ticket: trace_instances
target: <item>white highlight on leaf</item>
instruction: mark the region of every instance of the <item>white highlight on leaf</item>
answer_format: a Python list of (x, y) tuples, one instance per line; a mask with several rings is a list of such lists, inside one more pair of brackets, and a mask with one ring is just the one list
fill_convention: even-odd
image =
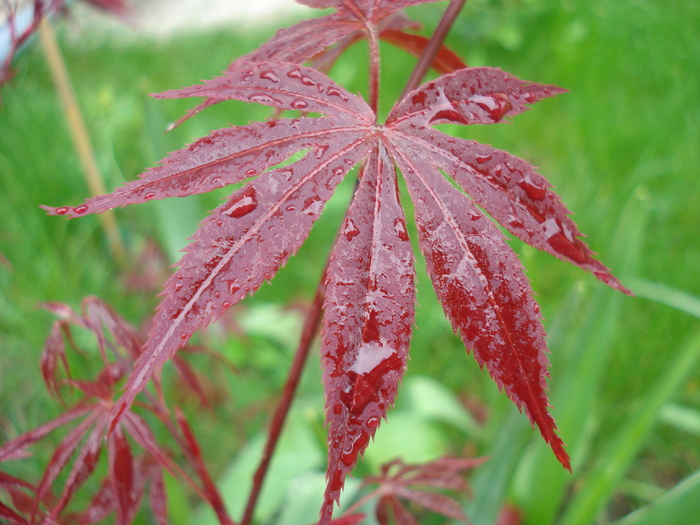
[(356, 359), (350, 370), (358, 374), (365, 374), (370, 372), (393, 354), (395, 350), (389, 346), (376, 343), (368, 343), (360, 346)]

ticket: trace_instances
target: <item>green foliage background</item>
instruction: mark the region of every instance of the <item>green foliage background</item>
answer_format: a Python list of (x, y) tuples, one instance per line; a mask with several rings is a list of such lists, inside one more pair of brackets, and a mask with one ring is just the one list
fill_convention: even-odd
[[(560, 85), (572, 92), (541, 103), (509, 124), (445, 130), (507, 150), (535, 164), (557, 188), (594, 251), (638, 297), (628, 298), (607, 289), (590, 275), (513, 241), (526, 267), (546, 319), (552, 365), (551, 396), (555, 417), (574, 462), (573, 476), (562, 469), (527, 422), (468, 357), (444, 319), (423, 271), (419, 276), (419, 310), (409, 369), (396, 406), (357, 470), (356, 480), (399, 453), (408, 461), (424, 461), (446, 453), (492, 456), (472, 477), (474, 494), (466, 509), (476, 524), (492, 524), (504, 503), (517, 507), (527, 524), (656, 523), (687, 525), (700, 522), (700, 390), (697, 361), (700, 354), (700, 189), (697, 179), (700, 161), (700, 2), (675, 0), (469, 0), (447, 42), (472, 65), (499, 67), (521, 78)], [(69, 221), (45, 215), (37, 205), (77, 204), (88, 196), (40, 46), (36, 42), (16, 60), (17, 76), (1, 90), (0, 131), (0, 440), (7, 440), (57, 415), (61, 409), (44, 393), (37, 362), (52, 319), (36, 307), (42, 301), (63, 301), (78, 309), (81, 298), (92, 293), (108, 301), (135, 325), (146, 321), (155, 304), (159, 283), (137, 290), (125, 286), (125, 273), (144, 266), (136, 260), (147, 239), (155, 239), (173, 263), (184, 242), (222, 194), (150, 203), (118, 211), (116, 216), (130, 256), (125, 272), (112, 258), (97, 217)], [(68, 28), (59, 23), (62, 47), (108, 188), (131, 179), (168, 153), (215, 128), (269, 117), (268, 109), (231, 103), (211, 108), (165, 136), (162, 130), (190, 107), (192, 101), (153, 101), (146, 94), (188, 85), (216, 75), (233, 59), (268, 39), (277, 27), (241, 28), (152, 40), (124, 27), (124, 36), (67, 38)], [(238, 374), (212, 374), (214, 383), (231, 390), (231, 398), (206, 414), (184, 399), (187, 412), (201, 416), (195, 425), (235, 516), (239, 515), (268, 415), (284, 380), (302, 318), (298, 307), (311, 297), (353, 186), (343, 185), (302, 250), (272, 282), (226, 318), (246, 332), (242, 338), (218, 325), (201, 337), (236, 363)], [(300, 524), (313, 522), (323, 483), (324, 437), (319, 366), (310, 364), (258, 516), (261, 523)], [(387, 46), (383, 74), (383, 112), (387, 112), (416, 61)], [(358, 46), (330, 75), (354, 91), (364, 92), (364, 47)], [(169, 487), (174, 523), (212, 519), (172, 483)], [(12, 467), (36, 481), (51, 451)], [(439, 4), (412, 9), (413, 16), (433, 28), (443, 11)], [(359, 483), (351, 483), (346, 495), (349, 502)], [(420, 523), (443, 523), (426, 515)]]

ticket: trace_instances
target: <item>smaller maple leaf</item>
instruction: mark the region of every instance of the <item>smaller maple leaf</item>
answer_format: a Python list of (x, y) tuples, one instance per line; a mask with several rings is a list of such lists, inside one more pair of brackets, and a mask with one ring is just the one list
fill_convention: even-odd
[[(400, 10), (410, 6), (432, 2), (438, 0), (379, 0), (375, 2), (359, 1), (330, 1), (298, 0), (302, 4), (318, 9), (335, 8), (336, 12), (318, 18), (305, 20), (288, 28), (279, 30), (273, 37), (254, 51), (235, 60), (226, 70), (232, 71), (249, 62), (261, 62), (282, 61), (303, 64), (307, 62), (317, 71), (328, 72), (341, 55), (356, 42), (365, 39), (370, 40), (370, 46), (378, 46), (378, 40), (383, 40), (419, 58), (429, 43), (429, 38), (406, 31), (421, 29), (420, 25), (406, 17)], [(458, 56), (442, 44), (432, 64), (433, 69), (441, 73), (450, 73), (467, 66)], [(215, 96), (210, 96), (175, 122), (170, 129), (174, 128), (201, 111), (223, 100)]]
[[(162, 472), (163, 468), (183, 479), (201, 493), (214, 509), (222, 524), (233, 524), (222, 505), (222, 500), (205, 467), (196, 439), (182, 413), (175, 409), (179, 432), (168, 422), (168, 409), (161, 403), (162, 395), (152, 396), (140, 406), (164, 422), (180, 445), (187, 459), (202, 480), (202, 489), (183, 472), (171, 458), (172, 454), (157, 444), (155, 436), (144, 419), (129, 410), (120, 422), (107, 437), (116, 386), (130, 371), (134, 360), (138, 358), (143, 342), (135, 329), (98, 298), (90, 297), (84, 300), (81, 315), (60, 302), (43, 305), (59, 317), (49, 336), (41, 361), (42, 375), (51, 394), (63, 401), (60, 390), (63, 385), (79, 391), (82, 395), (78, 402), (57, 418), (0, 446), (0, 462), (27, 457), (30, 447), (57, 429), (78, 421), (57, 446), (37, 487), (0, 472), (0, 487), (5, 489), (14, 501), (15, 509), (0, 504), (0, 516), (23, 523), (80, 523), (85, 525), (102, 522), (109, 514), (116, 514), (118, 525), (128, 525), (134, 520), (147, 486), (153, 515), (160, 525), (167, 524), (166, 498)], [(65, 340), (76, 351), (86, 356), (75, 344), (71, 329), (74, 325), (89, 330), (96, 336), (104, 367), (94, 380), (71, 378)], [(96, 470), (105, 445), (107, 450), (107, 475), (85, 511), (79, 514), (65, 514), (65, 509), (76, 493)], [(74, 458), (58, 498), (54, 496), (52, 490), (60, 474), (69, 467), (70, 459)], [(143, 450), (135, 456), (128, 436)], [(67, 379), (60, 379), (59, 365), (64, 366)], [(115, 356), (117, 361), (109, 361), (108, 354)]]
[(465, 523), (469, 522), (461, 507), (457, 501), (439, 492), (446, 490), (469, 494), (469, 487), (462, 472), (476, 467), (482, 464), (487, 458), (470, 459), (449, 457), (443, 457), (421, 465), (405, 464), (402, 460), (398, 459), (382, 465), (380, 475), (366, 477), (363, 482), (365, 486), (377, 484), (376, 488), (366, 495), (356, 505), (375, 497), (379, 497), (376, 510), (377, 519), (381, 525), (389, 525), (392, 513), (396, 525), (418, 525), (418, 521), (403, 504), (402, 500), (412, 502), (434, 512)]

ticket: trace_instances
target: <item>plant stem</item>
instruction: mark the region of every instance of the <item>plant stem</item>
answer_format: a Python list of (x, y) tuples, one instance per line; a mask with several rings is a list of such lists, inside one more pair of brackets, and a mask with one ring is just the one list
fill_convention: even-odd
[(429, 42), (424, 50), (401, 95), (398, 100), (403, 99), (407, 93), (417, 88), (428, 70), (432, 64), (456, 18), (466, 2), (466, 0), (452, 0), (444, 13), (442, 18)]
[(313, 301), (311, 309), (306, 317), (300, 340), (283, 392), (272, 419), (271, 426), (260, 463), (253, 477), (253, 484), (242, 520), (240, 525), (251, 525), (254, 511), (270, 461), (273, 455), (294, 397), (306, 362), (308, 358), (311, 346), (319, 327), (322, 317), (326, 286), (325, 285), (326, 274), (330, 258), (329, 256)]
[[(92, 196), (108, 193), (102, 180), (84, 120), (54, 32), (48, 19), (44, 16), (39, 25), (39, 33), (41, 42), (56, 90), (60, 98), (71, 137), (82, 167), (84, 177)], [(118, 263), (125, 263), (125, 252), (114, 216), (110, 211), (99, 216), (105, 230), (111, 250)]]
[(378, 112), (378, 106), (380, 82), (380, 65), (379, 38), (375, 25), (368, 25), (368, 32), (369, 54), (370, 61), (369, 90), (369, 103), (376, 116)]

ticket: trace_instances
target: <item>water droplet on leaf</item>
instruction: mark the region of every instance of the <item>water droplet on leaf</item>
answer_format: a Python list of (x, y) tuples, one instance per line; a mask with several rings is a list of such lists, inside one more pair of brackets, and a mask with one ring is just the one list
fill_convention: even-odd
[(394, 230), (398, 238), (403, 241), (408, 241), (409, 237), (406, 228), (405, 222), (400, 218), (396, 218), (394, 222)]
[(301, 99), (296, 99), (290, 103), (291, 106), (296, 109), (302, 110), (307, 108), (309, 104), (305, 101)]
[(248, 97), (248, 101), (267, 105), (278, 106), (282, 104), (280, 100), (263, 93), (256, 93)]
[(327, 150), (328, 150), (329, 146), (328, 144), (322, 144), (314, 146), (314, 151), (316, 159), (321, 159)]
[(88, 211), (88, 206), (83, 204), (77, 207), (75, 207), (73, 211), (78, 214), (83, 214)]
[(257, 204), (255, 188), (253, 186), (249, 186), (245, 191), (240, 194), (233, 197), (222, 211), (225, 214), (235, 218), (240, 218), (250, 213), (256, 209)]
[(351, 240), (359, 234), (359, 230), (351, 219), (348, 219), (345, 224), (342, 232), (348, 240)]
[(349, 97), (337, 88), (332, 86), (329, 86), (326, 92), (328, 96), (336, 96), (340, 98), (344, 101), (348, 101)]
[(305, 200), (302, 211), (305, 215), (319, 215), (324, 205), (324, 201), (317, 197), (313, 197)]
[(267, 71), (263, 71), (260, 75), (260, 78), (263, 79), (269, 80), (275, 83), (279, 83), (279, 77), (271, 70), (265, 70)]
[(499, 122), (505, 115), (513, 107), (509, 97), (503, 93), (494, 93), (487, 96), (478, 95), (470, 97), (470, 101), (474, 102), (478, 107), (485, 111), (494, 122)]
[(61, 207), (56, 209), (56, 214), (61, 215), (65, 215), (69, 210), (69, 208), (67, 207)]
[(528, 177), (524, 180), (519, 182), (518, 184), (532, 200), (542, 200), (545, 198), (547, 190), (546, 187), (534, 184)]

